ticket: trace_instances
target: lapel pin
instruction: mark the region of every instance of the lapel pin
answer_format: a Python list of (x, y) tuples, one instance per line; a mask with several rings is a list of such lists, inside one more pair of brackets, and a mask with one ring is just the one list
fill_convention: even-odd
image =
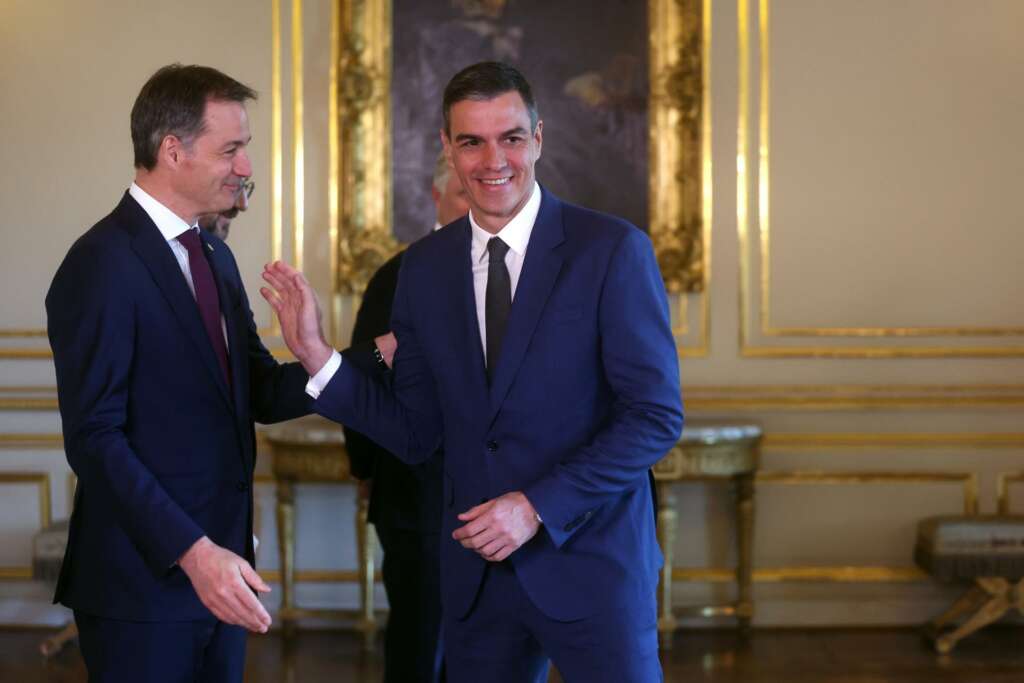
[(214, 252), (214, 247), (208, 243), (206, 243), (206, 246), (210, 253)]

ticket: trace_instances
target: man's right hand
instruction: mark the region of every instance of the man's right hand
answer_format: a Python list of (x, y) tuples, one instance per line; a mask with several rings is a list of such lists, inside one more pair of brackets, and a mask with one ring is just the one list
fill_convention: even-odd
[(280, 260), (264, 266), (263, 279), (271, 286), (260, 288), (261, 293), (278, 315), (285, 343), (311, 376), (315, 375), (326, 363), (333, 353), (333, 349), (326, 341), (323, 333), (320, 307), (315, 294), (303, 274)]
[(242, 626), (253, 632), (266, 633), (271, 623), (271, 617), (251, 590), (267, 593), (271, 589), (245, 560), (234, 553), (213, 543), (209, 538), (204, 536), (191, 546), (177, 563), (189, 578), (200, 600), (217, 618), (226, 623)]

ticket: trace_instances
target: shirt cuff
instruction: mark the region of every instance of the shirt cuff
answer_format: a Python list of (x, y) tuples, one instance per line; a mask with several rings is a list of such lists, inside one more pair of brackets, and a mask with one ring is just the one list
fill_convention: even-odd
[(340, 354), (334, 349), (330, 358), (324, 365), (307, 383), (305, 389), (306, 394), (315, 400), (320, 394), (332, 378), (340, 366), (342, 359)]

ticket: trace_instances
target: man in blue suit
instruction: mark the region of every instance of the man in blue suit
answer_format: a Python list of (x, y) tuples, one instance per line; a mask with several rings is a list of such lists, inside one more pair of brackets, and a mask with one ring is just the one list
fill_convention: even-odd
[(453, 539), (442, 547), (442, 596), (446, 663), (450, 682), (465, 683), (544, 681), (549, 657), (568, 683), (648, 683), (662, 679), (657, 653), (656, 587), (661, 558), (655, 538), (648, 470), (675, 442), (683, 425), (678, 366), (663, 284), (646, 234), (624, 221), (563, 202), (536, 184), (533, 167), (542, 150), (542, 128), (528, 83), (514, 67), (490, 62), (469, 66), (451, 79), (444, 93), (442, 141), (451, 164), (469, 195), (470, 214), (410, 246), (403, 260), (391, 321), (398, 340), (392, 394), (347, 362), (322, 340), (315, 297), (301, 275), (283, 263), (271, 264), (263, 274), (271, 287), (260, 290), (279, 314), (286, 341), (309, 372), (315, 411), (364, 432), (406, 462), (420, 462), (445, 445), (442, 535)]
[(197, 216), (231, 208), (252, 172), (247, 150), (250, 139), (245, 103), (256, 96), (250, 88), (208, 67), (172, 65), (158, 70), (143, 87), (130, 114), (136, 178), (115, 209), (75, 241), (56, 274), (46, 299), (49, 337), (54, 356), (66, 454), (78, 480), (68, 544), (55, 599), (74, 610), (90, 682), (242, 682), (246, 630), (266, 632), (271, 619), (252, 591), (270, 590), (254, 571), (253, 515), (254, 421), (273, 422), (308, 414), (311, 402), (303, 391), (308, 377), (299, 364), (279, 365), (261, 343), (235, 260), (225, 243), (197, 229)]

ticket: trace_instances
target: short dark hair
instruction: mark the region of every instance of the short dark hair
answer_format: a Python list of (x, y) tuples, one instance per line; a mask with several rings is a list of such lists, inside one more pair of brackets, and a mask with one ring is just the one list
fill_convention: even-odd
[(458, 102), (466, 100), (487, 101), (508, 92), (515, 91), (519, 93), (529, 113), (531, 125), (531, 132), (537, 128), (538, 112), (531, 88), (527, 80), (516, 68), (501, 62), (488, 61), (477, 63), (465, 68), (452, 77), (445, 89), (443, 97), (443, 119), (446, 134), (450, 136), (450, 113), (452, 106)]
[(132, 108), (130, 121), (135, 167), (151, 170), (156, 166), (159, 147), (166, 135), (174, 135), (189, 145), (203, 130), (206, 104), (209, 100), (241, 103), (258, 98), (253, 89), (210, 67), (175, 63), (161, 68), (151, 76), (141, 89)]

